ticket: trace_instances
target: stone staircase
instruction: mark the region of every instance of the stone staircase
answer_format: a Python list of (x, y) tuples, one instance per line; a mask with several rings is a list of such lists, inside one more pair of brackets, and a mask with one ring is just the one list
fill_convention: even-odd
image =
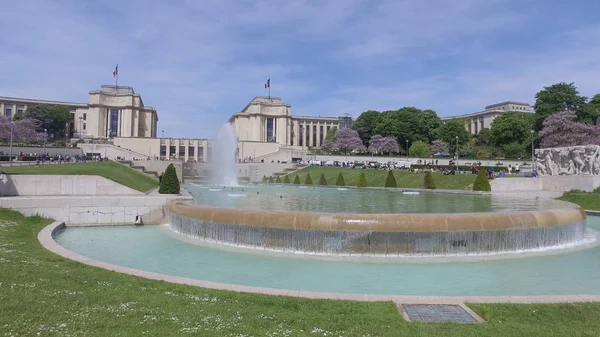
[(159, 174), (158, 172), (154, 171), (150, 171), (146, 170), (143, 166), (138, 165), (137, 166), (135, 161), (125, 160), (119, 160), (121, 161), (116, 161), (116, 162), (129, 167), (136, 170), (156, 178), (158, 178)]

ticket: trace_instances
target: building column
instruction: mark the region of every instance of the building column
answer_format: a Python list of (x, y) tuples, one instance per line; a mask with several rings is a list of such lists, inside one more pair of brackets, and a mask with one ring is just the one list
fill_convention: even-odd
[(309, 146), (312, 147), (313, 145), (314, 134), (313, 133), (313, 122), (311, 121), (309, 125)]
[(321, 146), (321, 123), (319, 122), (316, 123), (317, 131), (317, 137), (316, 146), (319, 147)]
[(186, 163), (189, 159), (189, 140), (185, 140), (184, 143), (184, 148), (185, 146), (184, 153), (184, 160)]
[(286, 146), (291, 146), (291, 131), (292, 125), (291, 120), (290, 118), (286, 118), (285, 120), (286, 128), (285, 126), (286, 138)]
[(2, 115), (3, 117), (5, 112), (5, 107), (4, 103), (0, 103), (0, 112)]
[(307, 125), (306, 121), (303, 121), (303, 125), (302, 140), (303, 140), (302, 145), (303, 147), (307, 147), (308, 146), (307, 143)]
[(170, 142), (169, 140), (165, 140), (166, 151), (165, 154), (165, 159), (168, 160), (170, 159)]
[(299, 122), (293, 120), (292, 123), (293, 123), (294, 131), (294, 137), (293, 142), (294, 146), (299, 146), (300, 133), (299, 130)]

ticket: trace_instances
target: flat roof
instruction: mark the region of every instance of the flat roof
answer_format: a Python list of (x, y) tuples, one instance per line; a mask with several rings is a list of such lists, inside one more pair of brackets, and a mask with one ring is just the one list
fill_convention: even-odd
[(70, 106), (81, 107), (86, 107), (89, 105), (86, 103), (69, 102), (63, 101), (44, 100), (36, 99), (22, 98), (14, 97), (10, 97), (0, 96), (0, 101), (8, 101), (16, 103), (40, 104), (57, 104)]

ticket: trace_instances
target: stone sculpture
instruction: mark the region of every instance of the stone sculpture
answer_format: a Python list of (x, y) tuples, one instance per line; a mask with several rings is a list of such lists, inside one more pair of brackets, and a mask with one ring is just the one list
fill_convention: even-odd
[(600, 175), (600, 146), (596, 145), (588, 145), (584, 146), (577, 146), (539, 149), (535, 150), (536, 161), (535, 166), (539, 175)]

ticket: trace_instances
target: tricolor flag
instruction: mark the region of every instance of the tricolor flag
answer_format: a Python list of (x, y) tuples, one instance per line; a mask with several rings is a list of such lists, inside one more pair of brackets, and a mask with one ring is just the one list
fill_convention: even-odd
[(118, 64), (115, 68), (115, 70), (113, 72), (113, 77), (116, 77), (118, 74)]
[(266, 87), (264, 88), (270, 88), (270, 77), (266, 82), (264, 86)]

